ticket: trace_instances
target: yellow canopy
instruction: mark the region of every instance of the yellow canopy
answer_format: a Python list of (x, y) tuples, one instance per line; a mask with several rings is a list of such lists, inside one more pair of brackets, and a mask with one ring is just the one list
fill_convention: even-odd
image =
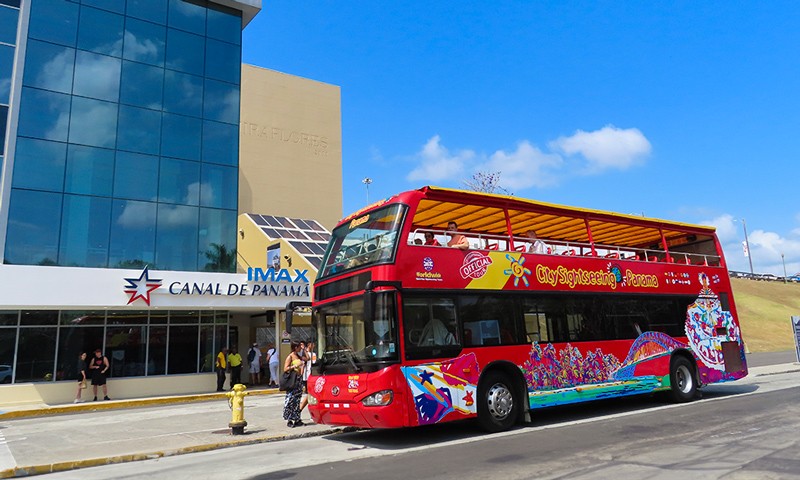
[(708, 239), (716, 232), (714, 227), (703, 226), (596, 210), (553, 204), (526, 199), (518, 197), (428, 186), (419, 190), (426, 196), (420, 202), (413, 220), (415, 227), (446, 228), (448, 222), (456, 221), (459, 230), (501, 235), (508, 234), (506, 211), (513, 235), (521, 236), (533, 229), (539, 237), (569, 242), (589, 242), (589, 226), (594, 243), (627, 247), (646, 247), (662, 243), (662, 233), (670, 246)]

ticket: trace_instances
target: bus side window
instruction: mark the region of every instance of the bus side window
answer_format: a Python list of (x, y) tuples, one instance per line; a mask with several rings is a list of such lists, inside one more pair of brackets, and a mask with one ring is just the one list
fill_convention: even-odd
[(531, 343), (536, 342), (548, 342), (553, 341), (553, 337), (552, 330), (548, 331), (548, 318), (553, 317), (554, 313), (547, 310), (548, 303), (539, 299), (528, 298), (524, 300), (523, 306), (526, 340)]

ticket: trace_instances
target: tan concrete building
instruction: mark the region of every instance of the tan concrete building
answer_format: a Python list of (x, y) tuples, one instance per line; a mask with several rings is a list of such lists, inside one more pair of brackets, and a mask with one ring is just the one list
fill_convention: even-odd
[(239, 212), (264, 214), (316, 220), (330, 231), (342, 216), (342, 159), (340, 87), (271, 70), (244, 64), (242, 68), (241, 87), (239, 191)]

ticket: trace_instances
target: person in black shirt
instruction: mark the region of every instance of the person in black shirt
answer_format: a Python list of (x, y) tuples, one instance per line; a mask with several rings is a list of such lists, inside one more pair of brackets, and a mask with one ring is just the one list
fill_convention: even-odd
[(85, 352), (81, 352), (78, 357), (76, 368), (77, 372), (76, 376), (78, 384), (77, 389), (76, 397), (73, 403), (78, 403), (82, 402), (82, 392), (85, 387), (86, 389), (86, 360), (87, 356)]
[(109, 363), (107, 358), (102, 353), (101, 349), (97, 348), (95, 352), (95, 356), (91, 360), (89, 364), (89, 369), (91, 373), (94, 397), (94, 401), (97, 401), (97, 387), (102, 386), (104, 396), (104, 400), (109, 400), (106, 382), (106, 373), (109, 368)]

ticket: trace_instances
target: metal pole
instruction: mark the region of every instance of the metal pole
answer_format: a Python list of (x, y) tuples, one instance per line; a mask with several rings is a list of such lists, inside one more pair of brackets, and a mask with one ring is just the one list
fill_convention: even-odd
[(752, 261), (752, 251), (750, 250), (748, 237), (746, 227), (745, 219), (743, 217), (742, 222), (745, 239), (745, 243), (748, 253), (748, 257), (751, 275), (754, 274), (753, 266)]
[(787, 283), (787, 276), (785, 262), (785, 258), (784, 253), (781, 253), (782, 261), (783, 265), (784, 275), (783, 277), (784, 283)]
[(369, 186), (372, 182), (372, 179), (368, 177), (366, 177), (361, 181), (366, 185), (367, 203), (368, 205), (369, 203)]

